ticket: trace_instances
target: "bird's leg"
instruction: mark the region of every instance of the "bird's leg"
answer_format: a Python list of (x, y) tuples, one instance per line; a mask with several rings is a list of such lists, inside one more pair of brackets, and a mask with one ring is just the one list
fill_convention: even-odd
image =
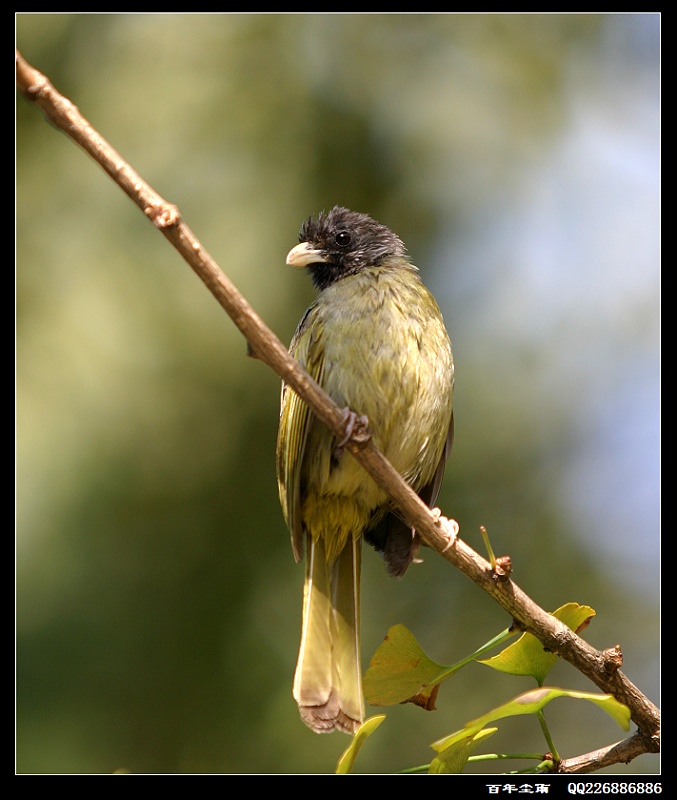
[(366, 415), (359, 416), (347, 407), (342, 410), (342, 421), (344, 432), (344, 436), (336, 446), (334, 454), (337, 458), (341, 456), (347, 444), (351, 443), (359, 447), (363, 446), (368, 442), (371, 437), (371, 433), (369, 429), (369, 421)]

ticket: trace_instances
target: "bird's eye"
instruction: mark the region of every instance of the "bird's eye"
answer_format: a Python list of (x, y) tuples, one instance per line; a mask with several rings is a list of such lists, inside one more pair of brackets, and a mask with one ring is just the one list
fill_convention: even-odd
[(350, 244), (351, 236), (349, 232), (345, 231), (340, 231), (335, 235), (335, 240), (337, 245), (342, 248), (346, 247)]

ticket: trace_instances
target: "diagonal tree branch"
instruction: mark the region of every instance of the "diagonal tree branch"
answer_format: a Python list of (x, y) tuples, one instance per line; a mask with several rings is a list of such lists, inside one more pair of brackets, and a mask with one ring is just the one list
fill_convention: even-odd
[[(425, 505), (372, 443), (362, 444), (349, 442), (346, 447), (377, 483), (389, 493), (407, 522), (416, 529), (427, 545), (449, 561), (491, 596), (516, 622), (521, 629), (534, 635), (545, 647), (570, 663), (604, 692), (612, 694), (629, 708), (639, 731), (624, 742), (604, 749), (604, 756), (581, 756), (581, 764), (570, 764), (566, 771), (590, 771), (589, 766), (628, 760), (644, 752), (658, 752), (660, 748), (660, 714), (658, 708), (621, 672), (622, 657), (619, 645), (600, 652), (533, 602), (506, 574), (501, 574), (458, 537), (456, 524)], [(25, 61), (17, 50), (17, 86), (24, 97), (39, 106), (49, 120), (88, 153), (133, 201), (174, 246), (212, 293), (247, 340), (250, 352), (270, 367), (305, 400), (319, 419), (342, 439), (345, 433), (343, 412), (289, 354), (283, 344), (265, 324), (219, 267), (183, 220), (177, 207), (159, 196), (88, 122), (73, 103), (58, 92), (45, 76)]]

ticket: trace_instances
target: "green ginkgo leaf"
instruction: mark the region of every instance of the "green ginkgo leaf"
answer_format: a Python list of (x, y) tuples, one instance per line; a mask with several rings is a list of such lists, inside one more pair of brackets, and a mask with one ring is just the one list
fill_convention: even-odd
[(352, 771), (357, 755), (366, 740), (379, 726), (385, 718), (385, 715), (377, 715), (367, 719), (355, 733), (349, 746), (344, 752), (338, 762), (336, 767), (335, 774), (347, 774)]
[(365, 697), (371, 705), (380, 706), (401, 703), (409, 700), (430, 709), (434, 706), (436, 691), (435, 679), (445, 671), (445, 667), (431, 660), (425, 653), (411, 632), (404, 625), (398, 624), (390, 628), (383, 642), (377, 649), (364, 676), (363, 686)]
[[(548, 673), (557, 660), (557, 656), (546, 650), (536, 637), (528, 633), (524, 633), (518, 640), (493, 657), (479, 662), (487, 665), (497, 670), (514, 675), (531, 676), (535, 678), (539, 685), (542, 685)], [(576, 603), (568, 603), (555, 610), (552, 615), (576, 632), (584, 629), (595, 614), (594, 610), (588, 606), (580, 605)]]
[(428, 772), (431, 774), (449, 773), (460, 774), (463, 770), (468, 759), (477, 746), (495, 733), (499, 728), (486, 728), (475, 733), (469, 733), (465, 738), (457, 739), (448, 744), (446, 738), (432, 746), (439, 752), (431, 761)]
[(628, 708), (619, 702), (611, 695), (607, 694), (603, 695), (592, 693), (567, 690), (555, 687), (542, 687), (524, 693), (478, 718), (467, 723), (464, 728), (452, 735), (433, 744), (432, 748), (437, 750), (441, 747), (448, 747), (467, 738), (474, 736), (489, 724), (506, 717), (535, 714), (543, 709), (545, 705), (555, 698), (562, 697), (585, 700), (594, 703), (612, 717), (622, 729), (628, 730), (630, 722), (630, 712)]

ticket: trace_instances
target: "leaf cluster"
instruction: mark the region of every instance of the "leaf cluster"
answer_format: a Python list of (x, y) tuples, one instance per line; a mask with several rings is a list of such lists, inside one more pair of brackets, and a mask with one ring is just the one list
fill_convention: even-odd
[[(509, 628), (465, 658), (452, 665), (442, 665), (428, 656), (410, 631), (401, 623), (392, 627), (374, 654), (364, 678), (364, 690), (367, 701), (373, 706), (385, 706), (409, 702), (428, 711), (434, 710), (440, 686), (466, 665), (477, 662), (512, 676), (530, 676), (537, 682), (537, 688), (521, 693), (465, 724), (461, 729), (431, 744), (434, 755), (429, 764), (405, 770), (405, 772), (462, 773), (470, 759), (488, 761), (511, 759), (525, 759), (536, 762), (522, 772), (556, 771), (561, 760), (546, 722), (544, 709), (554, 699), (584, 700), (594, 704), (607, 713), (626, 732), (630, 727), (630, 710), (611, 695), (578, 691), (545, 685), (545, 679), (557, 660), (557, 656), (547, 650), (531, 633), (524, 633), (514, 642), (492, 657), (482, 658), (490, 651), (514, 636), (518, 632)], [(505, 719), (524, 715), (534, 716), (540, 725), (547, 743), (543, 753), (491, 753), (472, 755), (499, 729), (493, 724)], [(358, 753), (366, 740), (384, 722), (385, 714), (370, 718), (364, 723), (339, 761), (336, 772), (351, 772)], [(570, 602), (555, 610), (551, 615), (578, 633), (585, 629), (596, 613), (591, 607)]]

